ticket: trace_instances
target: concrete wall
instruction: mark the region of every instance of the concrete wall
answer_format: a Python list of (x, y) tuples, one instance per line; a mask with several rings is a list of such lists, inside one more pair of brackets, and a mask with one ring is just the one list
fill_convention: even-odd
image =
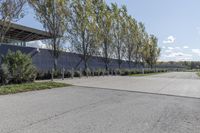
[[(37, 67), (38, 70), (45, 71), (51, 70), (53, 67), (53, 62), (54, 62), (53, 58), (51, 54), (51, 50), (45, 49), (39, 49), (40, 53), (39, 51), (38, 53), (36, 48), (28, 47), (17, 46), (4, 44), (1, 44), (0, 47), (0, 55), (4, 55), (9, 51), (7, 50), (15, 51), (19, 50), (23, 53), (30, 54), (30, 52), (33, 56), (32, 57), (33, 64)], [(84, 67), (84, 63), (85, 62), (81, 61), (81, 55), (73, 53), (63, 52), (60, 56), (58, 60), (58, 68), (61, 69), (61, 68), (70, 69), (74, 68), (75, 69), (83, 69)], [(105, 65), (103, 61), (103, 58), (99, 57), (93, 57), (89, 59), (88, 64), (89, 68), (92, 69), (103, 69), (106, 67), (104, 67)], [(115, 69), (119, 67), (118, 66), (117, 60), (113, 59), (111, 59), (111, 61), (109, 65), (109, 68)], [(124, 61), (123, 60), (121, 67), (122, 68), (128, 68), (128, 62)], [(133, 69), (135, 66), (135, 65), (132, 61), (131, 66)]]

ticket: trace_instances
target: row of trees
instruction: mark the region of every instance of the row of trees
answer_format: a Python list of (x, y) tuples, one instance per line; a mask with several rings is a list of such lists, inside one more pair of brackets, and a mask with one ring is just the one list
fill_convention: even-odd
[[(84, 63), (86, 70), (88, 67), (88, 61), (91, 56), (101, 56), (105, 64), (105, 68), (107, 71), (110, 62), (110, 58), (114, 58), (118, 60), (118, 65), (121, 69), (122, 60), (129, 60), (129, 65), (130, 69), (132, 60), (138, 64), (140, 63), (147, 64), (152, 67), (155, 65), (158, 58), (160, 54), (160, 48), (157, 47), (158, 39), (154, 35), (150, 35), (146, 32), (145, 27), (141, 22), (137, 22), (133, 17), (129, 15), (126, 6), (118, 7), (118, 4), (112, 3), (109, 7), (104, 0), (36, 0), (28, 0), (29, 6), (33, 8), (36, 14), (36, 17), (39, 22), (43, 24), (44, 29), (49, 32), (49, 33), (52, 38), (48, 43), (51, 49), (53, 50), (54, 64), (55, 70), (57, 66), (57, 58), (58, 58), (63, 45), (63, 41), (68, 41), (71, 45), (70, 49), (74, 52), (79, 53), (81, 58)], [(2, 0), (6, 2), (8, 1), (17, 2), (12, 0)], [(1, 8), (2, 13), (5, 8)], [(24, 3), (20, 5), (24, 7)], [(18, 13), (22, 13), (22, 11)]]
[(159, 62), (156, 64), (160, 67), (165, 68), (175, 68), (190, 69), (200, 69), (200, 62), (198, 61), (171, 61), (167, 62)]

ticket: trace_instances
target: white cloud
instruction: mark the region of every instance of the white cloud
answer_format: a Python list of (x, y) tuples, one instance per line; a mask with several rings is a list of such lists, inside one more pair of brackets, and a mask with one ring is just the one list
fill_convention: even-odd
[(168, 49), (173, 50), (175, 48), (171, 47), (168, 47)]
[(184, 49), (188, 49), (190, 47), (188, 46), (183, 46)]
[(193, 59), (192, 56), (190, 57), (181, 57), (177, 58), (176, 62), (177, 61), (191, 61)]
[(170, 36), (165, 40), (162, 42), (165, 44), (173, 44), (175, 42), (176, 38), (174, 36)]
[[(174, 47), (170, 47), (166, 50), (162, 52), (164, 53), (161, 54), (161, 59), (167, 61), (188, 61), (193, 59), (193, 55), (195, 54), (188, 52), (184, 52), (183, 49), (179, 48), (181, 47), (176, 47), (172, 48)], [(199, 51), (200, 53), (200, 50)]]
[(175, 49), (180, 50), (182, 49), (179, 47), (175, 47)]
[(200, 49), (192, 49), (192, 52), (197, 55), (200, 56)]
[(187, 54), (182, 52), (171, 52), (170, 54), (164, 55), (165, 59), (169, 60), (178, 61), (187, 61), (192, 60), (192, 55), (191, 54)]
[(47, 48), (46, 45), (47, 44), (45, 44), (41, 41), (31, 41), (33, 42), (29, 42), (28, 41), (27, 46), (38, 48)]
[(165, 49), (167, 47), (163, 46), (162, 49)]
[(170, 53), (174, 51), (167, 49), (169, 50), (165, 50), (165, 53)]
[(181, 57), (185, 57), (183, 58), (187, 57), (191, 57), (193, 55), (189, 54), (188, 54), (180, 52), (172, 52), (168, 55), (165, 56), (167, 57), (171, 57), (169, 58), (175, 57), (173, 58)]
[(200, 59), (200, 48), (193, 49), (191, 48), (187, 45), (184, 45), (180, 47), (179, 46), (169, 47), (165, 47), (167, 48), (162, 51), (162, 52), (159, 60), (166, 61), (199, 61)]

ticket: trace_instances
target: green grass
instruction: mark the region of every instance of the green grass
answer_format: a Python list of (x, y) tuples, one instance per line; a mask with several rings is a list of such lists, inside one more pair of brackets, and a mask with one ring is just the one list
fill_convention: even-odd
[(50, 82), (37, 82), (35, 83), (30, 83), (20, 84), (8, 85), (0, 86), (0, 95), (14, 94), (16, 93), (25, 92), (32, 91), (41, 90), (50, 89), (64, 87), (70, 86), (71, 85), (62, 83)]
[(128, 76), (137, 76), (135, 77), (139, 76), (138, 77), (144, 76), (148, 76), (160, 74), (166, 73), (167, 72), (164, 72), (160, 73), (154, 73), (142, 74), (131, 74)]

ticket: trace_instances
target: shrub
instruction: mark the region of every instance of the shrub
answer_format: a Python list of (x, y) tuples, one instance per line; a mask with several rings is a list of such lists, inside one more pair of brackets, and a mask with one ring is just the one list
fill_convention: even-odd
[(74, 73), (74, 77), (81, 77), (81, 72), (79, 71), (75, 71)]
[(94, 76), (102, 76), (103, 74), (103, 70), (101, 69), (96, 69), (98, 70), (94, 71)]
[(9, 83), (8, 82), (8, 78), (9, 72), (7, 66), (8, 65), (2, 64), (0, 67), (0, 83), (5, 84)]
[(72, 71), (68, 70), (66, 71), (65, 72), (64, 77), (67, 78), (73, 77), (74, 76)]
[(83, 76), (91, 76), (91, 72), (89, 68), (88, 68), (82, 72)]
[(51, 79), (51, 71), (46, 72), (38, 71), (37, 74), (37, 80), (42, 80)]
[(99, 71), (94, 71), (94, 76), (99, 76)]
[(130, 74), (141, 74), (142, 72), (140, 70), (136, 69), (132, 70), (131, 69)]
[(41, 72), (37, 72), (37, 80), (43, 80), (44, 78), (45, 73)]
[(117, 71), (115, 70), (114, 69), (112, 74), (115, 76), (117, 75)]
[(94, 70), (91, 70), (91, 76), (95, 76), (95, 74)]
[(161, 70), (158, 71), (160, 72), (167, 72), (167, 70), (163, 69)]
[(109, 69), (108, 73), (109, 71), (109, 75), (113, 75), (113, 70)]
[(131, 74), (130, 70), (126, 69), (122, 70), (121, 71), (121, 76), (126, 76), (130, 74)]
[(116, 69), (115, 72), (116, 75), (121, 75), (121, 70), (120, 69)]
[(52, 76), (51, 71), (46, 72), (48, 73), (44, 73), (44, 79), (51, 79)]
[[(7, 55), (2, 59), (1, 72), (3, 75), (1, 79), (4, 81), (7, 81), (9, 83), (16, 83), (31, 82), (35, 80), (37, 74), (36, 69), (33, 65), (32, 62), (31, 57), (27, 55), (20, 52), (21, 51), (14, 52), (8, 51)], [(7, 68), (7, 69), (4, 68), (8, 67)]]
[(104, 74), (104, 75), (108, 76), (109, 75), (109, 71), (105, 71)]
[(151, 69), (149, 70), (144, 70), (145, 75), (146, 74), (155, 73), (155, 70)]
[(60, 70), (55, 70), (54, 73), (54, 78), (61, 78), (62, 76), (62, 74)]

